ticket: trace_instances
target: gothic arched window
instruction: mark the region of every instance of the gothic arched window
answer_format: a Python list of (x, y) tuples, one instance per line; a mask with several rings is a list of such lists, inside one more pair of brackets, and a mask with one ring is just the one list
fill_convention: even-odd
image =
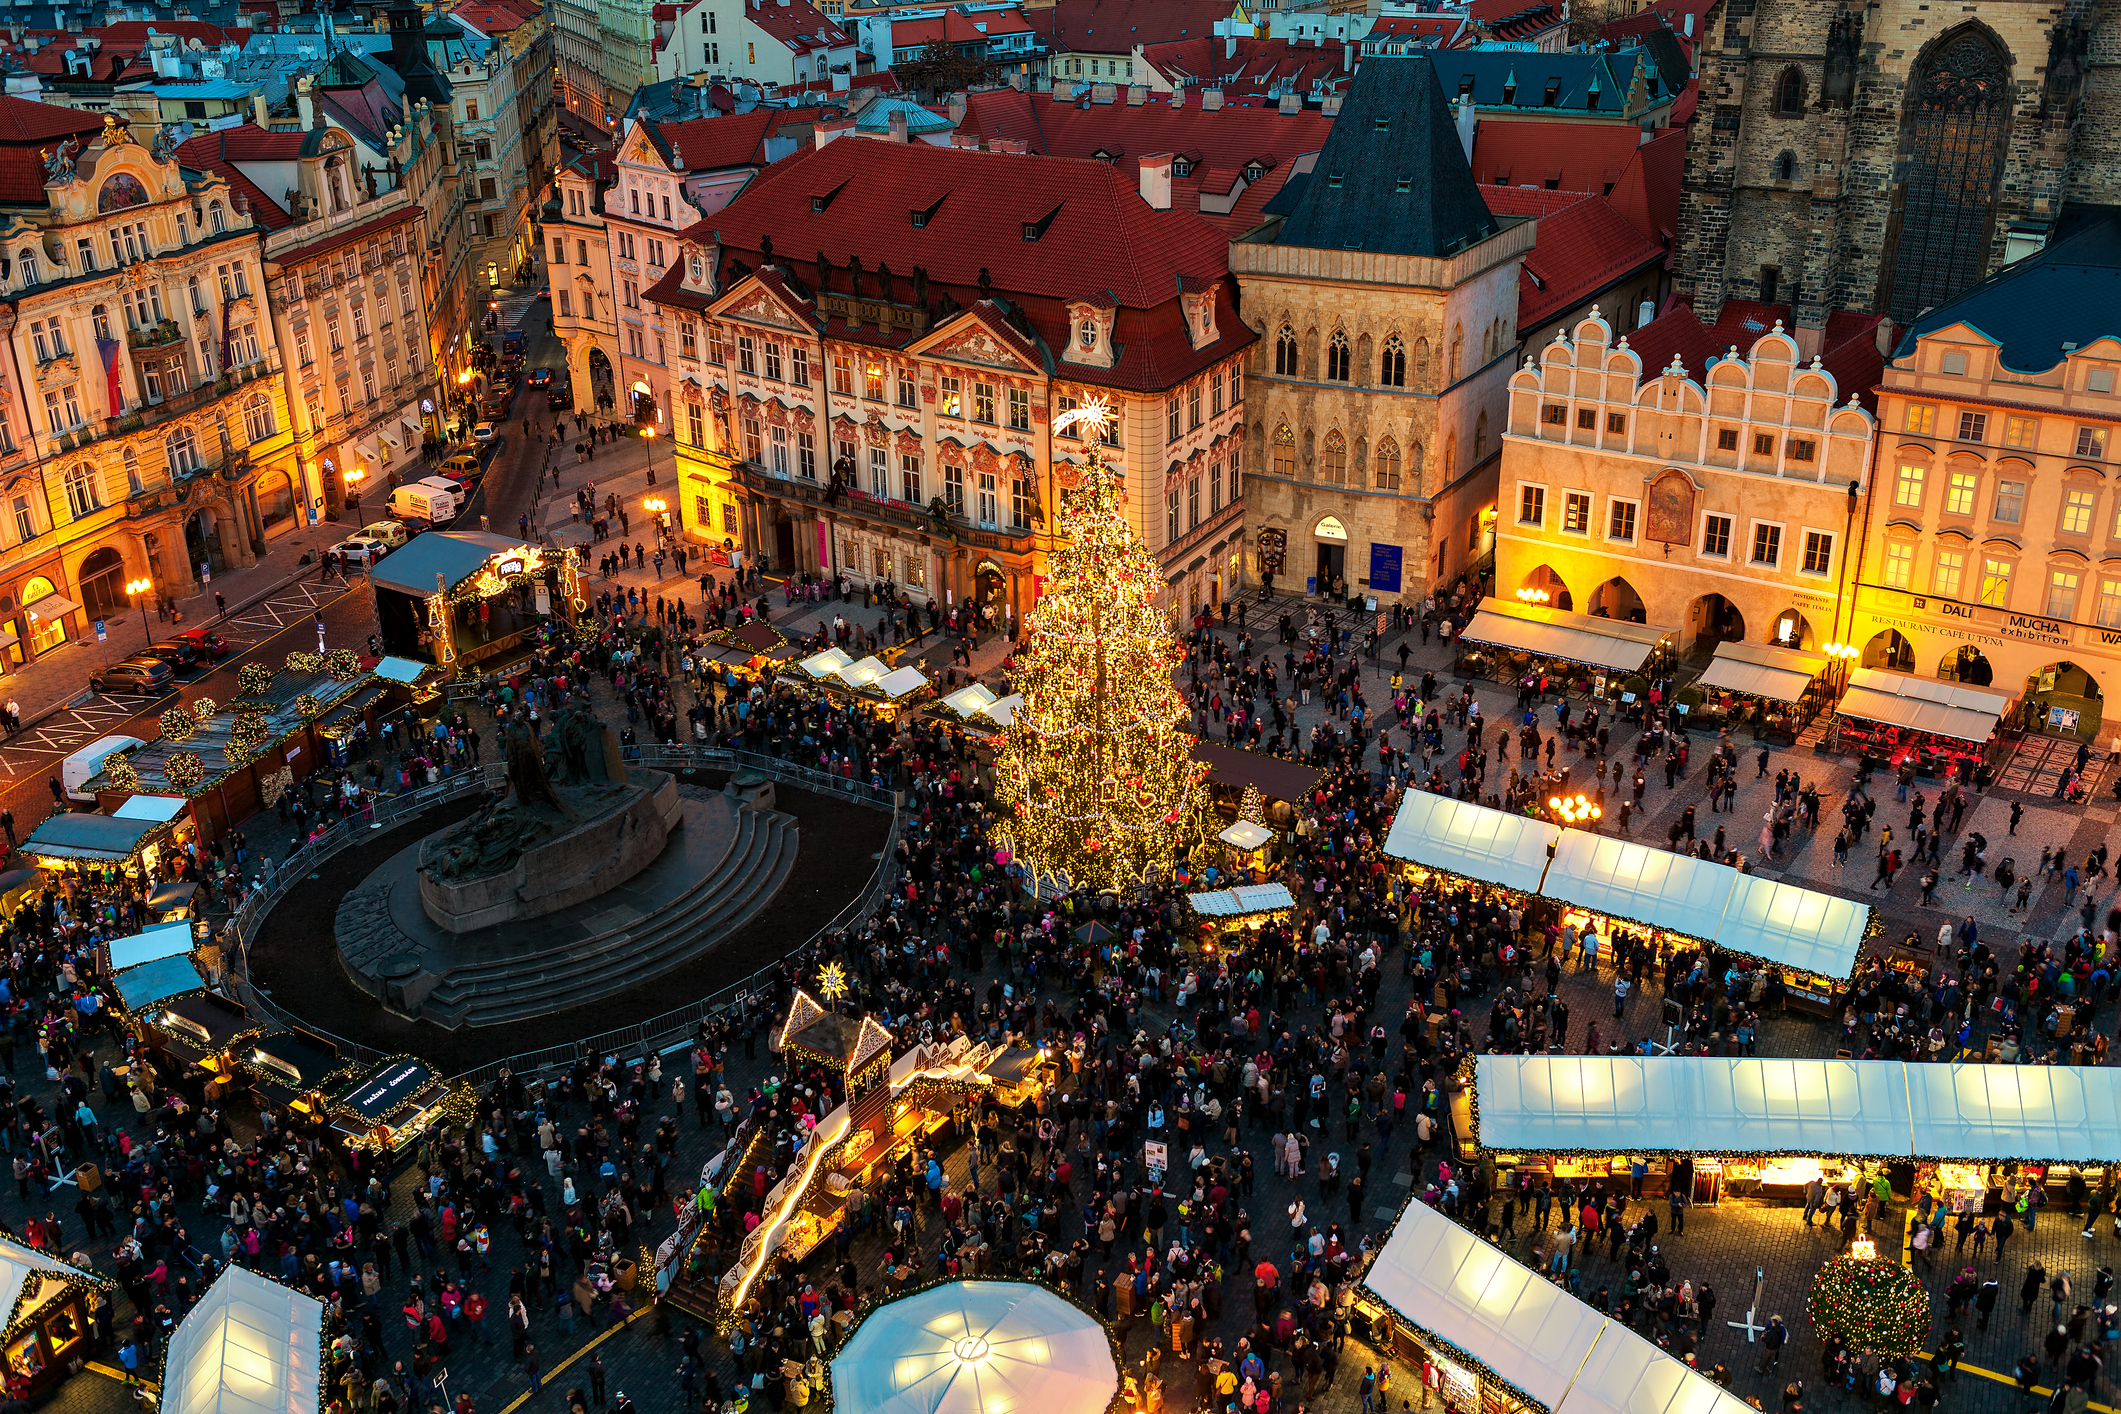
[(1284, 323), (1277, 336), (1275, 343), (1275, 373), (1282, 376), (1298, 376), (1299, 360), (1296, 337), (1292, 328)]
[(1782, 117), (1800, 117), (1804, 111), (1806, 102), (1806, 84), (1802, 71), (1794, 65), (1784, 69), (1779, 77), (1776, 93), (1776, 115)]
[(1940, 38), (1919, 60), (1907, 90), (1902, 149), (1907, 158), (1907, 175), (1894, 217), (1897, 234), (1893, 249), (1890, 312), (1901, 323), (1911, 323), (1922, 311), (1948, 301), (1983, 278), (1989, 252), (1995, 195), (2012, 117), (2008, 59), (1985, 30), (1969, 24)]
[(1388, 337), (1384, 345), (1381, 356), (1379, 381), (1381, 386), (1392, 387), (1404, 387), (1406, 383), (1406, 356), (1404, 344), (1397, 334)]
[(1349, 382), (1351, 358), (1349, 342), (1344, 332), (1336, 330), (1329, 341), (1327, 377), (1330, 381)]

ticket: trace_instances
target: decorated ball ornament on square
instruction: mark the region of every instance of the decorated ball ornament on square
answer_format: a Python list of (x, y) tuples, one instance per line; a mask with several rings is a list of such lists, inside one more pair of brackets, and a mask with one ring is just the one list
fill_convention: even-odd
[(1080, 424), (1090, 459), (1060, 508), (1066, 543), (1055, 553), (1049, 587), (1028, 618), (1014, 677), (1023, 698), (997, 760), (998, 797), (1004, 812), (1002, 836), (1013, 855), (1039, 884), (1122, 891), (1168, 871), (1180, 849), (1205, 835), (1208, 769), (1191, 758), (1195, 738), (1183, 728), (1189, 714), (1172, 680), (1183, 653), (1155, 601), (1163, 586), (1157, 563), (1126, 520), (1123, 483), (1101, 456), (1102, 434), (1112, 414), (1106, 404), (1094, 401), (1055, 420), (1056, 434)]
[(1837, 1255), (1820, 1268), (1807, 1299), (1807, 1313), (1821, 1339), (1839, 1339), (1848, 1349), (1898, 1357), (1924, 1349), (1932, 1333), (1931, 1297), (1919, 1278), (1908, 1268), (1893, 1260)]

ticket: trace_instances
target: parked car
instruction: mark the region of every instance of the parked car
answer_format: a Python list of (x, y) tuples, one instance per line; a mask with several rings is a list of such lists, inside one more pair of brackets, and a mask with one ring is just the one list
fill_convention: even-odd
[(475, 425), (472, 434), (472, 441), (476, 444), (483, 444), (491, 442), (495, 435), (495, 427), (491, 421), (482, 421)]
[(572, 411), (573, 405), (571, 391), (565, 388), (552, 388), (547, 395), (548, 408), (552, 410)]
[(174, 682), (175, 673), (168, 663), (156, 659), (135, 656), (109, 665), (92, 674), (89, 683), (93, 691), (149, 696), (158, 695), (168, 690)]
[(370, 566), (389, 552), (389, 547), (379, 540), (364, 534), (356, 534), (333, 545), (331, 549), (343, 556), (347, 565)]
[(406, 526), (396, 520), (384, 520), (363, 527), (359, 535), (377, 540), (390, 549), (401, 547), (410, 536)]
[(175, 673), (195, 667), (199, 661), (198, 655), (187, 646), (174, 640), (151, 644), (131, 656), (136, 660), (153, 659), (167, 664)]
[(530, 373), (527, 380), (527, 386), (534, 388), (546, 388), (553, 382), (554, 372), (550, 367), (540, 367)]
[(172, 640), (188, 644), (196, 654), (210, 661), (217, 661), (227, 656), (232, 650), (232, 645), (220, 634), (210, 629), (196, 628), (182, 631), (172, 636)]

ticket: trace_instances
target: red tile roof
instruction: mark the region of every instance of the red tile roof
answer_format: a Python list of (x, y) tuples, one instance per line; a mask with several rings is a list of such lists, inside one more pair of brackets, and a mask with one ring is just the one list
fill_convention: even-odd
[(853, 37), (807, 0), (746, 0), (745, 16), (760, 29), (799, 56), (821, 48), (834, 48), (853, 44)]
[(1686, 134), (1683, 126), (1661, 130), (1651, 141), (1636, 148), (1625, 171), (1609, 193), (1609, 201), (1646, 236), (1671, 246), (1676, 240), (1684, 172)]
[(1477, 37), (1463, 15), (1404, 15), (1380, 17), (1365, 36), (1365, 43), (1402, 40), (1425, 44), (1433, 41), (1437, 47), (1448, 48), (1460, 47), (1475, 42)]
[(291, 224), (291, 215), (238, 168), (237, 161), (291, 161), (298, 155), (305, 135), (299, 132), (277, 133), (246, 124), (216, 132), (195, 136), (178, 147), (177, 156), (182, 165), (219, 174), (226, 179), (232, 193), (246, 197), (255, 220), (267, 231), (276, 231)]
[(1582, 303), (1610, 285), (1664, 259), (1665, 246), (1644, 236), (1604, 199), (1595, 195), (1506, 188), (1482, 192), (1491, 212), (1538, 216), (1536, 244), (1521, 266), (1518, 325), (1532, 329)]
[(228, 43), (244, 46), (256, 30), (194, 21), (156, 21), (120, 21), (86, 32), (101, 40), (104, 49), (124, 49), (136, 52), (149, 48), (150, 30), (154, 36), (174, 36), (188, 43), (196, 40), (212, 50)]
[(765, 141), (797, 116), (785, 110), (761, 107), (746, 114), (694, 119), (658, 125), (660, 134), (684, 172), (700, 172), (747, 165), (764, 166), (767, 161), (762, 149)]
[[(1308, 93), (1315, 81), (1345, 81), (1353, 77), (1353, 65), (1362, 55), (1361, 45), (1323, 44), (1310, 40), (1239, 38), (1234, 41), (1210, 35), (1146, 46), (1142, 58), (1173, 84), (1222, 88), (1227, 102), (1234, 96), (1261, 96), (1280, 79), (1293, 82), (1301, 92)], [(1188, 104), (1198, 105), (1198, 93), (1188, 94)]]
[(1215, 22), (1227, 18), (1235, 8), (1235, 0), (1062, 0), (1050, 9), (1032, 15), (1034, 25), (1044, 24), (1043, 33), (1050, 33), (1055, 51), (1127, 54), (1137, 47), (1213, 35)]
[(273, 257), (274, 263), (284, 267), (296, 266), (398, 225), (418, 222), (422, 213), (416, 204), (408, 203), (403, 207), (355, 226), (339, 229), (305, 245), (284, 251)]
[(103, 124), (101, 116), (59, 106), (37, 103), (11, 95), (0, 95), (0, 144), (24, 144), (46, 142), (69, 135), (81, 135), (101, 132)]
[(1556, 189), (1600, 193), (1619, 182), (1641, 140), (1639, 129), (1627, 125), (1536, 121), (1508, 121), (1490, 118), (1477, 123), (1471, 167), (1480, 186), (1552, 186)]
[[(1166, 388), (1250, 343), (1252, 336), (1237, 318), (1224, 234), (1191, 211), (1154, 211), (1141, 198), (1134, 177), (1101, 163), (1054, 158), (1036, 162), (1003, 153), (844, 139), (770, 166), (730, 205), (686, 233), (686, 238), (757, 267), (764, 235), (807, 281), (812, 253), (822, 248), (839, 264), (858, 254), (870, 272), (885, 262), (905, 281), (917, 264), (928, 271), (932, 296), (947, 291), (964, 307), (975, 304), (983, 268), (996, 294), (1019, 307), (1050, 351), (1069, 338), (1068, 302), (1113, 302), (1118, 366), (1110, 370), (1067, 367), (1066, 376), (1088, 383), (1139, 389)], [(1189, 341), (1178, 293), (1187, 276), (1215, 282), (1221, 339), (1198, 350)], [(700, 308), (706, 301), (684, 290), (682, 261), (648, 295), (658, 304)], [(913, 228), (908, 212), (941, 199), (924, 228)], [(1024, 241), (1019, 228), (1050, 217), (1039, 241)], [(835, 193), (822, 213), (811, 210), (813, 193)]]
[[(1741, 356), (1748, 356), (1755, 342), (1780, 320), (1787, 331), (1793, 328), (1790, 306), (1743, 300), (1726, 301), (1714, 326), (1704, 326), (1686, 295), (1669, 296), (1658, 317), (1628, 336), (1631, 347), (1642, 357), (1644, 378), (1656, 376), (1677, 357), (1694, 380), (1703, 380), (1709, 359), (1725, 357), (1734, 346)], [(1883, 356), (1878, 349), (1880, 325), (1890, 326), (1887, 316), (1834, 311), (1825, 322), (1818, 358), (1823, 369), (1833, 374), (1841, 401), (1855, 395), (1860, 405), (1875, 412), (1877, 385), (1882, 374)]]
[(1565, 22), (1561, 8), (1545, 0), (1471, 0), (1466, 8), (1468, 16), (1489, 38), (1501, 40), (1521, 40)]
[(481, 32), (491, 35), (509, 32), (541, 16), (542, 11), (514, 0), (467, 0), (450, 10), (451, 16), (461, 16)]
[[(1251, 162), (1260, 162), (1271, 172), (1282, 169), (1294, 155), (1321, 150), (1333, 120), (1314, 109), (1287, 116), (1272, 108), (1229, 106), (1211, 112), (1198, 107), (1198, 91), (1188, 91), (1186, 104), (1176, 107), (1161, 95), (1140, 106), (1054, 103), (1049, 96), (1002, 88), (969, 93), (958, 132), (985, 140), (1027, 141), (1031, 152), (1054, 157), (1087, 158), (1101, 152), (1117, 158), (1120, 171), (1136, 181), (1141, 156), (1159, 153), (1184, 154), (1199, 170), (1202, 189), (1227, 193), (1233, 176)], [(1209, 180), (1208, 172), (1222, 175), (1219, 183)]]

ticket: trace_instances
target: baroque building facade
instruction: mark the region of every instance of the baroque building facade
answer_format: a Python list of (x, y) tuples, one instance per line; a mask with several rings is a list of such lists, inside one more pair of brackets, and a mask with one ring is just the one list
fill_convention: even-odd
[(60, 143), (49, 155), (40, 205), (10, 191), (0, 231), (0, 302), (8, 327), (8, 460), (21, 459), (0, 537), (0, 617), (7, 621), (12, 662), (50, 649), (135, 602), (126, 585), (145, 578), (157, 597), (186, 597), (214, 570), (250, 565), (273, 538), (307, 519), (311, 497), (295, 459), (272, 319), (265, 304), (259, 233), (246, 197), (219, 175), (181, 166), (164, 133), (142, 146), (123, 125), (106, 119), (102, 133)]
[(2121, 201), (2121, 9), (2111, 0), (2066, 0), (2054, 5), (1978, 0), (1944, 10), (1907, 0), (1861, 6), (1818, 0), (1720, 0), (1707, 16), (1700, 64), (1701, 112), (1690, 125), (1678, 282), (1709, 320), (1732, 297), (1793, 304), (1798, 344), (1809, 354), (1833, 309), (1887, 313), (1904, 325), (2056, 235), (2067, 205)]

